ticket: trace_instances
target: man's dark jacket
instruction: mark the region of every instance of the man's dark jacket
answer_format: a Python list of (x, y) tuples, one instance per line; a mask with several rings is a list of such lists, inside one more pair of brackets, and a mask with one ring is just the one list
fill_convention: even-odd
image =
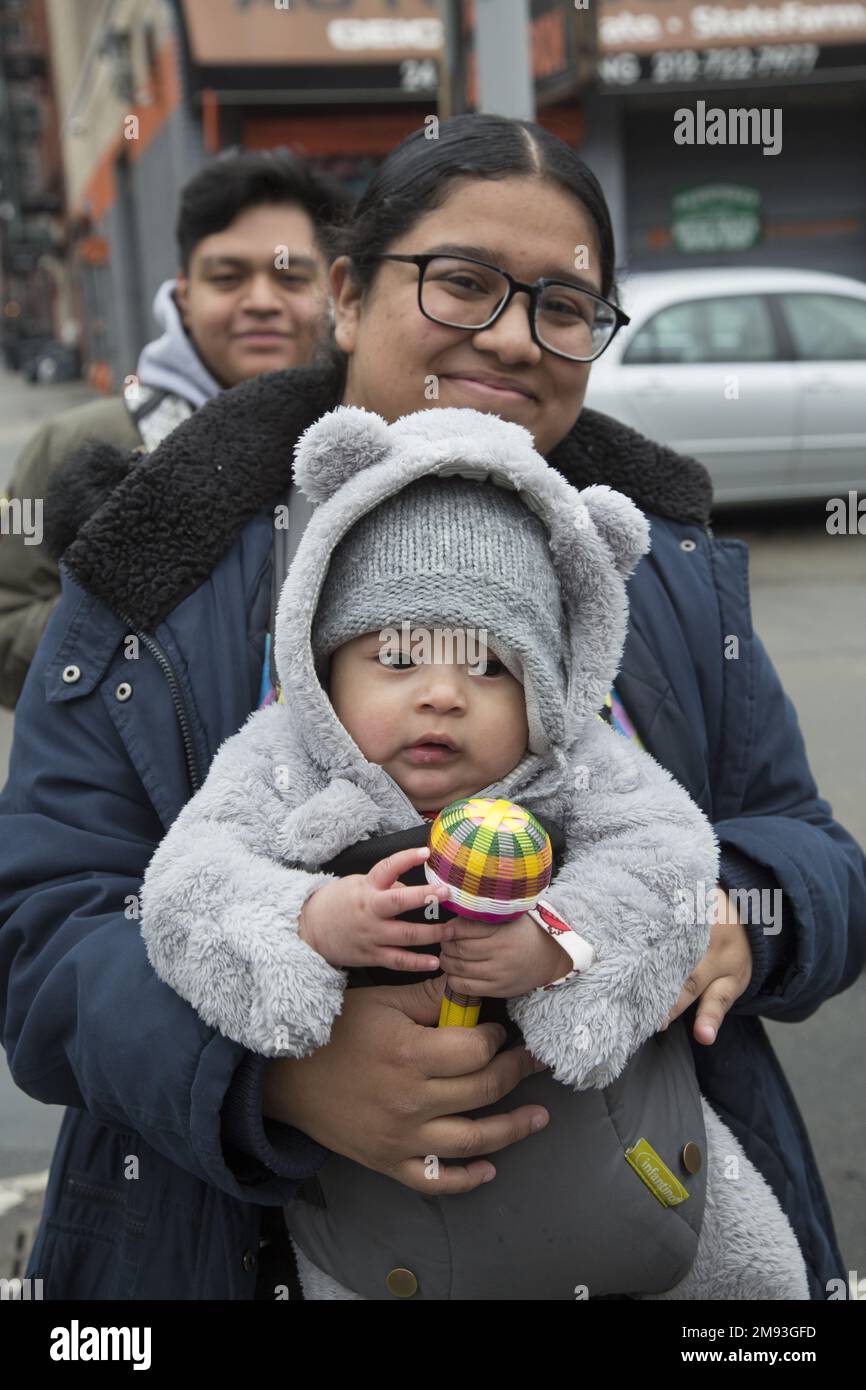
[[(137, 918), (138, 889), (154, 848), (204, 775), (220, 743), (238, 730), (258, 701), (270, 596), (275, 507), (286, 499), (294, 444), (301, 431), (340, 400), (334, 376), (308, 368), (261, 377), (218, 396), (145, 458), (98, 446), (61, 469), (51, 507), (55, 549), (64, 548), (63, 589), (18, 704), (9, 782), (0, 800), (0, 968), (3, 1042), (15, 1084), (41, 1102), (67, 1106), (27, 1275), (43, 1278), (46, 1297), (70, 1299), (244, 1299), (254, 1297), (263, 1210), (284, 1204), (327, 1158), (327, 1150), (294, 1128), (261, 1117), (264, 1060), (215, 1033), (150, 969)], [(653, 544), (630, 583), (631, 623), (617, 688), (649, 752), (689, 790), (713, 823), (722, 849), (721, 883), (728, 889), (782, 889), (785, 915), (778, 935), (747, 923), (754, 964), (751, 984), (730, 1010), (712, 1047), (691, 1041), (694, 1005), (675, 1026), (688, 1027), (701, 1090), (775, 1191), (801, 1243), (815, 1300), (846, 1275), (809, 1137), (758, 1016), (797, 1022), (854, 982), (866, 960), (866, 859), (817, 793), (793, 708), (750, 621), (747, 546), (711, 534), (711, 485), (704, 468), (595, 412), (586, 410), (548, 459), (577, 487), (603, 481), (631, 496), (650, 518)]]

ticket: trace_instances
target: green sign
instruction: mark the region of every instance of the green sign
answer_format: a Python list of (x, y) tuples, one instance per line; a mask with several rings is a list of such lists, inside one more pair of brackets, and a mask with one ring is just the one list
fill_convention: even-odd
[(754, 246), (761, 240), (761, 195), (759, 190), (743, 186), (718, 184), (685, 190), (674, 195), (672, 202), (672, 237), (677, 250), (686, 253), (708, 253), (742, 251)]

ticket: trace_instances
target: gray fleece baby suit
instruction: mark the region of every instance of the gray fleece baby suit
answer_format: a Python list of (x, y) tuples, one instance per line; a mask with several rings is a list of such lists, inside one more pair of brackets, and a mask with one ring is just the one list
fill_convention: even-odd
[[(334, 553), (349, 531), (420, 480), (468, 479), (480, 487), (507, 489), (542, 522), (560, 589), (555, 660), (525, 622), (506, 637), (504, 663), (524, 679), (530, 734), (528, 752), (506, 777), (477, 794), (510, 798), (566, 829), (566, 857), (544, 898), (594, 949), (593, 965), (564, 985), (511, 998), (506, 1007), (531, 1053), (549, 1066), (478, 1115), (537, 1101), (551, 1112), (546, 1130), (495, 1153), (496, 1179), (466, 1194), (435, 1196), (436, 1155), (430, 1155), (430, 1196), (334, 1153), (317, 1174), (324, 1204), (295, 1199), (285, 1208), (306, 1298), (559, 1299), (617, 1294), (660, 1299), (809, 1299), (805, 1267), (793, 1230), (770, 1188), (725, 1125), (700, 1096), (683, 1020), (657, 1032), (709, 942), (711, 911), (696, 887), (717, 882), (718, 844), (709, 821), (667, 770), (596, 717), (621, 661), (628, 616), (626, 581), (649, 546), (649, 524), (630, 500), (601, 484), (578, 491), (546, 464), (523, 427), (470, 409), (430, 409), (388, 423), (365, 410), (340, 406), (308, 428), (295, 449), (295, 480), (316, 505), (281, 593), (274, 637), (282, 701), (257, 711), (217, 752), (204, 785), (181, 812), (152, 857), (142, 888), (142, 930), (152, 966), (212, 1027), (263, 1056), (303, 1057), (327, 1043), (349, 979), (297, 935), (304, 900), (334, 877), (318, 868), (360, 838), (408, 829), (424, 819), (383, 767), (369, 763), (336, 716), (317, 673), (315, 617)], [(452, 627), (478, 627), (478, 585), (471, 576), (450, 584), (438, 620)], [(397, 626), (409, 616), (418, 575), (417, 568), (382, 589), (377, 624)], [(533, 576), (503, 567), (493, 585), (532, 615)], [(430, 527), (444, 527), (447, 509), (430, 508)], [(537, 611), (537, 633), (550, 633), (549, 613)], [(681, 1163), (686, 1145), (701, 1167)], [(500, 560), (494, 547), (485, 562), (495, 570)]]

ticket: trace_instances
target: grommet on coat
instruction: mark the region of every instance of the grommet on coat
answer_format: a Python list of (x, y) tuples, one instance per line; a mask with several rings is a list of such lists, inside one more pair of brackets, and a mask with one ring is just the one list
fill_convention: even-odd
[(62, 673), (62, 680), (66, 683), (71, 684), (77, 682), (81, 676), (81, 669), (76, 665), (72, 664), (65, 667)]
[(684, 551), (690, 552), (695, 550), (696, 546), (695, 541), (687, 537), (680, 542), (680, 548)]
[(702, 1156), (699, 1146), (695, 1143), (691, 1141), (684, 1145), (681, 1155), (681, 1161), (686, 1171), (691, 1174), (695, 1174), (700, 1170), (702, 1163)]
[(256, 1266), (257, 1261), (256, 1256), (250, 1249), (243, 1252), (242, 1261), (242, 1266), (245, 1272), (251, 1272)]
[(414, 1295), (418, 1287), (418, 1279), (411, 1270), (399, 1267), (390, 1271), (385, 1280), (388, 1291), (397, 1297), (408, 1298)]
[(129, 682), (122, 682), (117, 688), (115, 692), (115, 696), (117, 700), (123, 702), (129, 699), (133, 692), (133, 688)]

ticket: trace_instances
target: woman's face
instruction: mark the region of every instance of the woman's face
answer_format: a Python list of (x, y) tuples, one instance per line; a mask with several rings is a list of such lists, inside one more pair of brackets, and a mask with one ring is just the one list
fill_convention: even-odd
[[(428, 320), (418, 308), (418, 269), (412, 264), (382, 261), (366, 299), (362, 299), (347, 273), (347, 259), (341, 256), (330, 269), (337, 345), (350, 356), (343, 403), (373, 410), (389, 422), (416, 410), (439, 407), (470, 407), (521, 424), (533, 434), (537, 450), (545, 455), (567, 434), (581, 412), (591, 365), (560, 358), (532, 342), (528, 314), (529, 296), (519, 293), (492, 327), (476, 331), (447, 327)], [(541, 177), (514, 177), (501, 180), (459, 180), (441, 207), (422, 216), (409, 232), (389, 245), (388, 252), (418, 254), (444, 249), (486, 260), (528, 284), (540, 276), (577, 278), (600, 294), (601, 274), (597, 239), (591, 219), (580, 202)], [(501, 389), (494, 381), (507, 377), (510, 389)]]

